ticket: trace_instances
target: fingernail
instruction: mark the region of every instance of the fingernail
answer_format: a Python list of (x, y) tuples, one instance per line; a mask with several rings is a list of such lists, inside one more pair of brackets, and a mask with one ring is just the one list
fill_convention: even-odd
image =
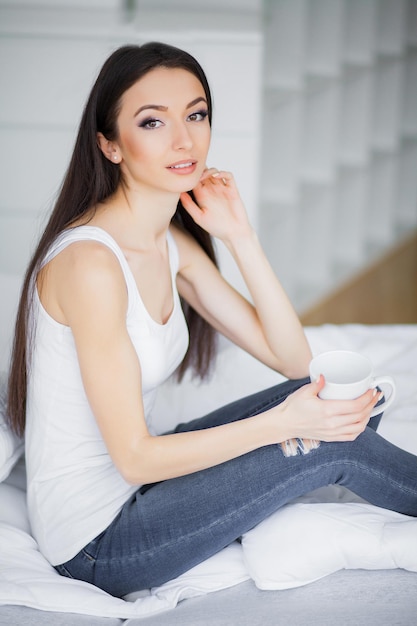
[(375, 397), (377, 393), (377, 391), (374, 387), (373, 391), (373, 395), (372, 393), (373, 397)]

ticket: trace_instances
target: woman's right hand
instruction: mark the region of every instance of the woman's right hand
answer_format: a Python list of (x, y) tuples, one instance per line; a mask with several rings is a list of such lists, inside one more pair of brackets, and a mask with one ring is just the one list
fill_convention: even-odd
[(317, 396), (325, 383), (324, 377), (320, 376), (318, 380), (302, 387), (293, 393), (280, 405), (275, 408), (280, 411), (280, 420), (284, 420), (285, 426), (289, 434), (288, 439), (295, 438), (318, 440), (330, 442), (341, 441), (353, 441), (364, 431), (369, 421), (372, 410), (381, 397), (372, 388), (358, 398), (353, 400), (322, 400)]

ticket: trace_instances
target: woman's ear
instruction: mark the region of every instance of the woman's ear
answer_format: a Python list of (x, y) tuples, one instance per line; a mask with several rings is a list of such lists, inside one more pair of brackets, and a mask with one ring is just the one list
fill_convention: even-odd
[(98, 146), (104, 155), (107, 159), (114, 163), (120, 163), (121, 159), (117, 145), (113, 142), (109, 140), (99, 131), (97, 134), (97, 142)]

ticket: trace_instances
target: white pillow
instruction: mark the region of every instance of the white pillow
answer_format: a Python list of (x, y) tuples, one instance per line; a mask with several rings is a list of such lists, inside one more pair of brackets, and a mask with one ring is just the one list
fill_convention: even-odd
[(249, 578), (243, 563), (241, 548), (237, 543), (232, 544), (221, 551), (177, 578), (161, 586), (148, 591), (130, 595), (128, 601), (109, 595), (97, 587), (85, 582), (60, 576), (39, 552), (36, 542), (29, 534), (6, 523), (0, 523), (0, 606), (14, 604), (49, 611), (78, 613), (95, 616), (115, 617), (123, 619), (150, 616), (174, 608), (181, 600), (231, 587)]
[(26, 502), (26, 495), (25, 491), (7, 483), (3, 482), (0, 486), (0, 500), (1, 504), (0, 511), (0, 522), (19, 529), (30, 534), (30, 525), (28, 517)]
[(0, 375), (0, 482), (6, 479), (15, 464), (23, 452), (24, 443), (22, 439), (18, 437), (11, 431), (6, 422), (5, 416), (6, 412), (7, 384), (7, 376), (3, 371)]
[(341, 569), (387, 569), (402, 568), (417, 572), (417, 519), (361, 502), (329, 503), (296, 502), (285, 506), (243, 536), (242, 543), (246, 565), (258, 588), (265, 590), (285, 589), (305, 585)]

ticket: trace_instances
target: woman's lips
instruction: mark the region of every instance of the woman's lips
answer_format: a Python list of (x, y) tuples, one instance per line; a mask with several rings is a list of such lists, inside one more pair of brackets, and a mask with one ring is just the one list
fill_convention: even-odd
[(190, 174), (194, 172), (197, 166), (197, 162), (192, 160), (184, 160), (173, 164), (167, 167), (168, 170), (176, 174), (185, 175)]

